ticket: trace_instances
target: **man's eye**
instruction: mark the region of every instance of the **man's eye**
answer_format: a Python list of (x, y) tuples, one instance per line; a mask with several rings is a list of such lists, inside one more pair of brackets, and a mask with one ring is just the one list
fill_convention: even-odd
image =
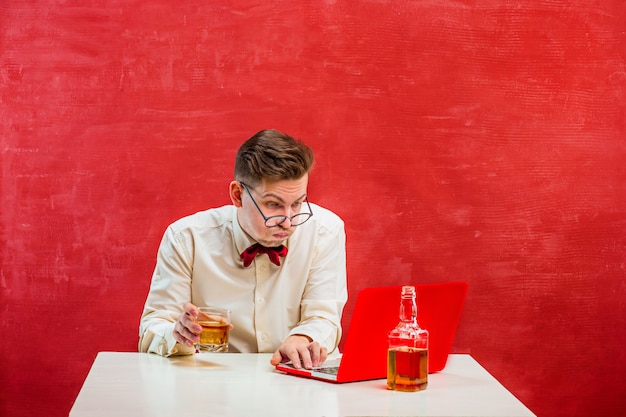
[(267, 207), (272, 208), (278, 208), (279, 206), (279, 204), (275, 202), (267, 202), (266, 205)]

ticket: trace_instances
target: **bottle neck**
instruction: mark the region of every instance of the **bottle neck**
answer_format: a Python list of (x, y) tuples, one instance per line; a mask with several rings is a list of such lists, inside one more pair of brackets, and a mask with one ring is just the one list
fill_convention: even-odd
[(401, 299), (400, 312), (400, 320), (404, 322), (409, 322), (416, 323), (417, 319), (417, 308), (414, 296), (407, 296), (403, 295)]

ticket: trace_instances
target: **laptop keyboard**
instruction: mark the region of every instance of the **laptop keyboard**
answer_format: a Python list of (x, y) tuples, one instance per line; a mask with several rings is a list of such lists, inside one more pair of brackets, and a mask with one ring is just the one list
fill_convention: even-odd
[(333, 366), (331, 367), (325, 367), (315, 368), (313, 369), (317, 372), (333, 375), (337, 375), (339, 368), (338, 366)]
[(335, 375), (335, 377), (338, 373), (339, 368), (340, 364), (340, 358), (333, 358), (328, 360), (322, 364), (318, 367), (314, 368), (314, 371), (330, 375)]

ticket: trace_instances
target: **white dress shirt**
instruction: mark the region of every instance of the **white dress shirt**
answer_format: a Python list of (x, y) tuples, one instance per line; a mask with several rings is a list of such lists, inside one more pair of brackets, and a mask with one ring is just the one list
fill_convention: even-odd
[(199, 306), (216, 306), (230, 309), (234, 328), (230, 333), (229, 352), (274, 352), (288, 335), (305, 334), (332, 352), (341, 338), (341, 315), (347, 299), (345, 238), (344, 223), (337, 215), (317, 205), (311, 204), (313, 215), (307, 222), (299, 226), (285, 243), (289, 251), (279, 266), (273, 265), (266, 254), (258, 255), (248, 268), (244, 268), (239, 254), (255, 242), (241, 229), (237, 220), (237, 209), (233, 206), (225, 206), (196, 213), (181, 219), (169, 226), (164, 235), (158, 253), (156, 266), (140, 323), (139, 351), (163, 355), (190, 354), (196, 350), (175, 342), (173, 335), (174, 325), (186, 302)]

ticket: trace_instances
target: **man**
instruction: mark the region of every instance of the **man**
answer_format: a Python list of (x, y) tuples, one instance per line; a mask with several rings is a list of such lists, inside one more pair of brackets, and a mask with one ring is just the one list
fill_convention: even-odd
[(264, 129), (242, 144), (236, 155), (234, 178), (229, 188), (232, 205), (211, 209), (180, 219), (168, 227), (161, 242), (150, 289), (141, 319), (139, 350), (167, 356), (194, 353), (201, 328), (194, 320), (198, 312), (197, 307), (209, 305), (231, 309), (233, 327), (230, 334), (229, 350), (236, 352), (272, 352), (271, 365), (290, 360), (295, 366), (309, 369), (322, 363), (330, 352), (336, 348), (341, 336), (341, 315), (347, 299), (345, 240), (344, 223), (337, 215), (308, 201), (307, 190), (309, 175), (314, 162), (313, 152), (308, 146), (278, 131)]

